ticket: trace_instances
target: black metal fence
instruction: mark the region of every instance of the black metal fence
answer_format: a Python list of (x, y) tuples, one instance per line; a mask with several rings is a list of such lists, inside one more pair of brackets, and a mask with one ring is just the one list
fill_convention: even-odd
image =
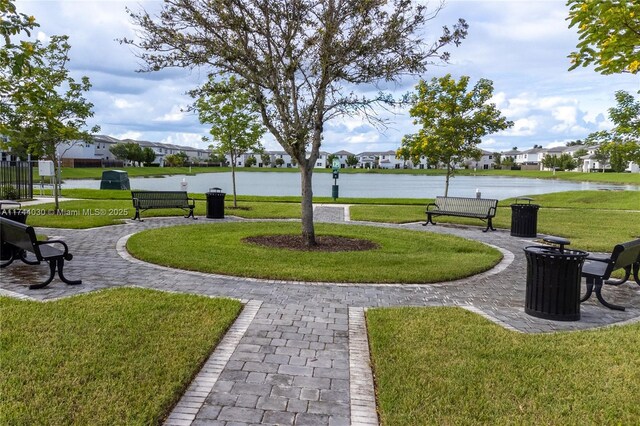
[(0, 161), (0, 199), (9, 199), (16, 200), (33, 198), (33, 189), (32, 164), (27, 161)]

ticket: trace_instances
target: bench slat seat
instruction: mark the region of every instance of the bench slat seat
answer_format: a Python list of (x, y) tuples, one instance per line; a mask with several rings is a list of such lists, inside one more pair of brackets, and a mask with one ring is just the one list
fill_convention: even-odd
[[(586, 259), (582, 268), (581, 274), (586, 280), (587, 290), (586, 295), (582, 297), (581, 302), (587, 301), (595, 290), (598, 299), (603, 305), (611, 309), (625, 311), (624, 307), (607, 302), (602, 296), (601, 291), (604, 284), (617, 286), (623, 284), (628, 281), (632, 273), (636, 283), (640, 286), (640, 239), (636, 239), (625, 243), (617, 244), (613, 249), (610, 255), (604, 255), (590, 254)], [(612, 273), (619, 269), (624, 269), (625, 275), (621, 280), (610, 280)]]
[(424, 227), (430, 223), (434, 225), (437, 224), (433, 220), (433, 216), (451, 216), (477, 218), (483, 220), (487, 220), (487, 228), (482, 232), (486, 232), (490, 229), (496, 231), (492, 224), (492, 218), (496, 215), (498, 199), (487, 199), (460, 197), (443, 197), (437, 196), (434, 203), (429, 203), (426, 210), (427, 220), (423, 225)]
[(140, 213), (149, 209), (170, 208), (178, 208), (190, 212), (184, 217), (196, 219), (193, 212), (195, 205), (195, 199), (189, 198), (186, 191), (131, 191), (133, 205), (136, 210), (133, 220), (137, 219), (142, 221)]
[[(65, 260), (70, 261), (74, 257), (69, 251), (67, 244), (61, 240), (56, 240), (38, 241), (33, 227), (0, 216), (0, 229), (1, 239), (3, 243), (8, 243), (17, 249), (11, 251), (11, 256), (8, 261), (0, 264), (0, 268), (4, 268), (10, 265), (13, 261), (18, 259), (29, 265), (37, 265), (43, 262), (47, 262), (50, 269), (50, 275), (46, 281), (40, 284), (34, 284), (29, 286), (30, 289), (37, 289), (45, 287), (52, 281), (55, 276), (56, 272), (62, 281), (70, 285), (77, 285), (83, 282), (80, 280), (70, 280), (65, 277), (63, 271)], [(27, 258), (27, 253), (31, 253), (35, 256), (36, 260), (34, 261)]]

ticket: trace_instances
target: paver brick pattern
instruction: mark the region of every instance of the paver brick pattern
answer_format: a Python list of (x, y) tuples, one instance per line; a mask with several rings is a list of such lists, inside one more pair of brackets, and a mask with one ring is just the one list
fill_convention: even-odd
[[(353, 285), (337, 283), (297, 283), (249, 279), (175, 270), (138, 261), (123, 253), (122, 248), (127, 236), (145, 229), (191, 223), (181, 218), (156, 218), (109, 227), (85, 230), (53, 229), (38, 229), (39, 233), (60, 237), (68, 243), (74, 259), (65, 265), (65, 274), (72, 279), (82, 278), (81, 286), (68, 286), (55, 279), (46, 289), (29, 291), (25, 284), (41, 281), (49, 274), (46, 265), (36, 267), (17, 264), (3, 270), (0, 288), (5, 293), (21, 294), (37, 300), (49, 300), (111, 287), (137, 286), (161, 290), (229, 297), (262, 303), (201, 406), (186, 407), (198, 410), (194, 421), (186, 419), (184, 424), (202, 425), (261, 424), (338, 425), (375, 423), (375, 419), (364, 417), (351, 418), (353, 401), (366, 405), (366, 399), (350, 395), (349, 308), (400, 306), (457, 306), (468, 307), (511, 329), (528, 333), (583, 329), (638, 319), (640, 315), (640, 287), (628, 285), (612, 290), (606, 289), (608, 300), (630, 307), (625, 312), (611, 311), (590, 300), (581, 306), (582, 320), (575, 322), (561, 322), (539, 319), (523, 314), (526, 265), (523, 248), (533, 244), (532, 240), (511, 237), (507, 231), (482, 233), (479, 227), (466, 227), (375, 224), (370, 225), (451, 234), (484, 242), (513, 253), (513, 262), (502, 271), (447, 283), (427, 285)], [(316, 208), (317, 221), (344, 221), (344, 208)], [(197, 223), (208, 221), (202, 217)]]

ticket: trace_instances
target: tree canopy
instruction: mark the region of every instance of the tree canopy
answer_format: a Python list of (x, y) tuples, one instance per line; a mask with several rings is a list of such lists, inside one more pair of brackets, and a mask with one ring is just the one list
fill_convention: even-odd
[(421, 126), (418, 133), (407, 135), (403, 138), (399, 154), (413, 157), (426, 156), (432, 165), (443, 164), (447, 171), (444, 196), (448, 196), (449, 180), (457, 166), (466, 158), (478, 158), (482, 153), (476, 146), (481, 143), (483, 136), (511, 127), (513, 123), (502, 116), (496, 105), (489, 102), (493, 94), (493, 82), (487, 79), (480, 79), (472, 89), (468, 92), (469, 76), (462, 76), (458, 82), (448, 74), (440, 78), (433, 78), (430, 82), (420, 81), (412, 98), (411, 116), (415, 118), (414, 123)]
[(589, 134), (585, 140), (587, 146), (599, 145), (596, 154), (596, 159), (601, 163), (604, 169), (605, 163), (609, 161), (611, 168), (615, 171), (624, 171), (630, 161), (640, 164), (640, 100), (636, 100), (634, 96), (624, 91), (616, 91), (615, 96), (617, 105), (608, 109), (609, 119), (614, 123), (614, 127), (609, 131), (603, 130)]
[(595, 65), (595, 70), (603, 74), (611, 74), (625, 72), (637, 74), (640, 70), (640, 3), (636, 0), (570, 0), (566, 3), (570, 8), (568, 20), (570, 28), (577, 27), (579, 38), (576, 51), (570, 54), (571, 64), (570, 71), (581, 66)]
[[(48, 43), (36, 45), (32, 56), (39, 59), (38, 64), (32, 63), (27, 73), (4, 73), (3, 78), (8, 83), (9, 91), (0, 93), (2, 100), (0, 106), (1, 132), (9, 137), (9, 145), (21, 152), (26, 152), (53, 161), (57, 173), (58, 148), (65, 144), (92, 143), (91, 133), (99, 132), (99, 127), (95, 126), (87, 132), (87, 119), (93, 116), (93, 104), (85, 98), (85, 94), (91, 87), (88, 77), (83, 77), (78, 81), (71, 77), (66, 66), (70, 59), (69, 52), (71, 47), (66, 36), (52, 36)], [(58, 207), (58, 193), (54, 191), (57, 211)]]
[(415, 5), (407, 0), (358, 0), (348, 1), (326, 0), (267, 1), (262, 0), (167, 0), (156, 18), (145, 11), (130, 13), (133, 21), (141, 27), (140, 40), (122, 40), (141, 49), (139, 56), (145, 64), (144, 71), (155, 71), (168, 67), (188, 67), (207, 66), (217, 78), (232, 75), (246, 81), (253, 101), (258, 105), (263, 124), (300, 168), (302, 204), (302, 236), (308, 245), (315, 244), (311, 184), (313, 168), (319, 156), (324, 124), (339, 115), (361, 115), (375, 120), (372, 107), (379, 103), (392, 101), (388, 95), (380, 94), (371, 97), (359, 96), (352, 91), (355, 85), (397, 80), (403, 75), (423, 72), (429, 64), (448, 60), (449, 54), (442, 49), (449, 44), (458, 45), (467, 33), (467, 23), (460, 19), (452, 28), (444, 27), (433, 43), (425, 42), (424, 25), (440, 10), (428, 11), (425, 5)]
[(39, 41), (22, 40), (18, 41), (14, 40), (14, 36), (20, 36), (23, 32), (29, 37), (33, 29), (39, 26), (34, 17), (18, 12), (13, 1), (7, 0), (0, 0), (0, 34), (4, 40), (4, 46), (0, 51), (0, 93), (6, 93), (11, 87), (6, 85), (7, 81), (6, 78), (10, 75), (16, 76), (21, 74), (29, 69), (32, 60), (37, 60), (36, 49), (39, 45)]

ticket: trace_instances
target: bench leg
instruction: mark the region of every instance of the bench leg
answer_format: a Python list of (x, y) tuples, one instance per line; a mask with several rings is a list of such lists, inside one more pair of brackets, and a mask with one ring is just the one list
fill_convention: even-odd
[(614, 310), (625, 311), (625, 307), (607, 302), (603, 297), (601, 293), (602, 286), (602, 282), (598, 283), (596, 283), (595, 290), (596, 295), (601, 304), (610, 309)]
[(77, 285), (82, 284), (82, 280), (70, 280), (65, 277), (63, 273), (64, 259), (60, 258), (57, 261), (58, 274), (61, 280), (65, 283), (69, 285)]
[(601, 293), (603, 283), (602, 279), (587, 277), (587, 292), (583, 298), (581, 298), (580, 302), (583, 302), (589, 299), (595, 287), (596, 296), (600, 303), (604, 306), (610, 309), (614, 310), (625, 311), (625, 307), (607, 302), (603, 297)]
[(593, 280), (593, 278), (586, 278), (586, 292), (585, 294), (580, 300), (581, 303), (587, 300), (591, 297), (593, 290), (594, 285)]
[(136, 219), (140, 221), (142, 221), (142, 220), (140, 216), (140, 211), (137, 207), (136, 210), (134, 218), (131, 220), (136, 220)]
[(606, 279), (605, 284), (617, 286), (622, 284), (626, 282), (629, 278), (631, 274), (631, 265), (628, 266), (624, 268), (625, 272), (625, 276), (622, 279), (618, 280), (613, 279), (607, 280)]
[(427, 213), (427, 221), (421, 226), (426, 226), (430, 223), (435, 226), (436, 224), (432, 219), (432, 215), (431, 213)]
[(11, 251), (11, 255), (10, 259), (0, 265), (0, 268), (4, 268), (10, 265), (15, 260), (20, 260), (24, 263), (30, 265), (39, 265), (41, 261), (35, 260), (37, 261), (31, 261), (27, 259), (27, 252), (24, 250), (15, 248), (17, 249)]
[(40, 284), (34, 284), (29, 286), (29, 289), (40, 289), (46, 287), (53, 279), (55, 275), (56, 271), (56, 264), (54, 260), (53, 260), (48, 261), (48, 262), (50, 270), (50, 275), (48, 279), (44, 282)]
[(492, 224), (492, 218), (488, 218), (487, 226), (483, 232), (487, 232), (490, 228), (492, 231), (496, 231)]
[(194, 215), (193, 208), (190, 208), (189, 212), (187, 216), (185, 216), (185, 218), (189, 218), (190, 216), (193, 220), (197, 220)]

